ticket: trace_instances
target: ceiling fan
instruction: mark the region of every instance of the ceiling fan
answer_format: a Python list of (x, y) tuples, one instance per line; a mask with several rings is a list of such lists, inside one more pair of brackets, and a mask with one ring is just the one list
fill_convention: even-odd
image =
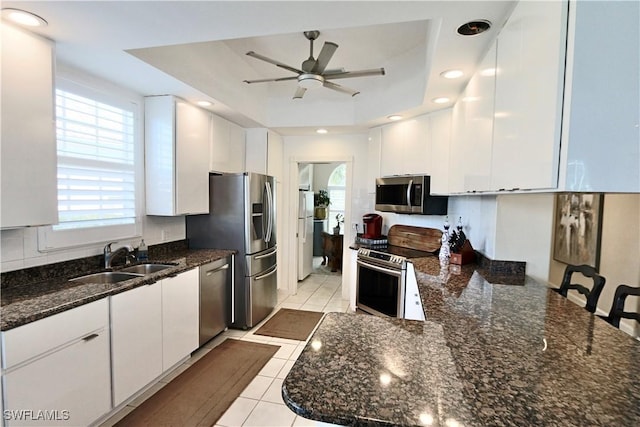
[(310, 57), (302, 62), (300, 69), (295, 68), (251, 51), (247, 52), (246, 55), (269, 63), (297, 74), (297, 76), (255, 80), (244, 80), (247, 84), (270, 82), (298, 80), (298, 87), (293, 97), (295, 99), (302, 98), (308, 88), (323, 86), (330, 89), (354, 96), (361, 92), (337, 84), (332, 81), (336, 79), (382, 75), (386, 75), (384, 68), (379, 68), (355, 71), (346, 71), (342, 69), (327, 70), (326, 68), (330, 60), (338, 47), (337, 43), (329, 42), (325, 42), (317, 58), (313, 58), (313, 44), (321, 32), (316, 31), (306, 31), (302, 34), (310, 41)]

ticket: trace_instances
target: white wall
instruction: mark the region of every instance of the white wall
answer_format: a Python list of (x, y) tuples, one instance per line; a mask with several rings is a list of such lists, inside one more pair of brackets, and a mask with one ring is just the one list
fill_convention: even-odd
[[(297, 290), (296, 270), (297, 258), (295, 231), (296, 225), (298, 163), (331, 162), (344, 162), (347, 166), (347, 179), (346, 196), (351, 202), (345, 215), (345, 224), (350, 224), (355, 220), (360, 221), (362, 216), (369, 210), (369, 198), (366, 187), (366, 167), (368, 138), (366, 134), (352, 134), (348, 135), (298, 136), (284, 137), (284, 153), (285, 175), (283, 193), (285, 210), (283, 224), (291, 224), (285, 232), (285, 240), (280, 247), (284, 259), (290, 260), (286, 266), (279, 270), (283, 276), (282, 283), (288, 284), (288, 291), (294, 294)], [(345, 227), (344, 234), (343, 269), (343, 298), (349, 298), (349, 292), (353, 293), (353, 301), (355, 297), (355, 289), (349, 289), (348, 284), (350, 279), (348, 265), (353, 251), (347, 248), (354, 240), (355, 236), (351, 227)]]

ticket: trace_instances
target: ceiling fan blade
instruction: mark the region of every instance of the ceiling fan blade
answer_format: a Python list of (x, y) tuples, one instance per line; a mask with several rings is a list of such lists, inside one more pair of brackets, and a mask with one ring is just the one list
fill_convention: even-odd
[(296, 76), (291, 76), (293, 77), (272, 78), (266, 79), (248, 80), (244, 80), (244, 82), (250, 84), (254, 83), (273, 82), (295, 80), (299, 77)]
[(370, 76), (385, 75), (385, 71), (384, 68), (377, 68), (375, 69), (362, 70), (354, 71), (346, 71), (337, 73), (333, 73), (322, 75), (326, 79), (337, 79), (344, 78), (361, 77)]
[(334, 83), (325, 80), (323, 84), (324, 87), (344, 93), (350, 94), (352, 97), (360, 93), (359, 91), (356, 91)]
[(317, 59), (314, 67), (312, 70), (313, 73), (321, 74), (325, 69), (333, 55), (338, 47), (337, 43), (329, 42), (325, 42), (321, 51)]
[(280, 62), (267, 57), (263, 56), (252, 51), (250, 51), (245, 54), (252, 57), (272, 64), (284, 69), (291, 71), (295, 73), (301, 74), (304, 72), (303, 71), (287, 65)]
[(298, 86), (296, 91), (293, 97), (293, 99), (301, 99), (305, 93), (306, 92), (306, 88)]

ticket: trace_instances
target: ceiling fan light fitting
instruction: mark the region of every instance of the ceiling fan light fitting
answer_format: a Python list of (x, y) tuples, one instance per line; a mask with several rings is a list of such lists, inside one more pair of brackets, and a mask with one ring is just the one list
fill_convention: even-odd
[(317, 88), (323, 86), (324, 82), (324, 78), (321, 75), (305, 73), (298, 76), (298, 85), (306, 89), (312, 89)]

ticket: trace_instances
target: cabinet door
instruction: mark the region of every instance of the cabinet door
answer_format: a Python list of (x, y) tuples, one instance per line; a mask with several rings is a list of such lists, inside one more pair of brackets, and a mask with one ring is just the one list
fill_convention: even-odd
[(58, 222), (57, 205), (57, 167), (53, 83), (53, 44), (49, 41), (2, 22), (1, 85), (2, 89), (0, 158), (1, 164), (1, 212), (1, 228), (54, 224)]
[(380, 176), (389, 176), (403, 174), (403, 154), (406, 145), (403, 135), (403, 129), (399, 122), (391, 125), (383, 126), (381, 130), (380, 169)]
[(380, 126), (369, 130), (367, 154), (367, 179), (366, 186), (368, 194), (375, 194), (376, 186), (376, 178), (381, 177), (381, 150), (382, 130)]
[(162, 280), (161, 284), (162, 288), (162, 371), (166, 371), (197, 348), (199, 343), (199, 278), (197, 269), (193, 269), (175, 277)]
[(175, 164), (176, 186), (176, 215), (208, 213), (209, 209), (209, 182), (208, 178), (209, 166), (209, 134), (211, 114), (204, 110), (182, 101), (176, 101), (176, 148), (175, 152), (176, 158)]
[(420, 174), (431, 175), (431, 146), (430, 119), (429, 115), (423, 115), (400, 123), (403, 127), (403, 135), (405, 148), (402, 152), (402, 174)]
[(245, 138), (244, 129), (216, 115), (212, 115), (211, 146), (211, 151), (210, 170), (220, 172), (243, 172), (245, 168)]
[(112, 370), (114, 406), (119, 405), (156, 378), (162, 373), (162, 311), (161, 286), (158, 282), (147, 286), (143, 286), (115, 295), (111, 297)]
[(4, 388), (6, 393), (5, 408), (11, 414), (26, 410), (34, 410), (34, 415), (39, 411), (48, 411), (47, 416), (55, 417), (46, 421), (41, 420), (20, 419), (17, 415), (5, 421), (7, 426), (20, 425), (71, 425), (78, 426), (90, 424), (111, 409), (110, 367), (109, 360), (109, 332), (105, 328), (43, 357), (4, 374)]
[(281, 181), (283, 174), (283, 138), (278, 134), (268, 130), (267, 136), (268, 140), (267, 151), (267, 174), (275, 177), (277, 181)]
[(431, 166), (429, 172), (431, 179), (430, 184), (432, 194), (449, 194), (449, 171), (451, 136), (451, 119), (452, 113), (450, 108), (430, 115), (430, 128), (431, 132), (430, 141), (430, 159)]
[(561, 115), (561, 110), (565, 49), (566, 19), (566, 1), (552, 2), (519, 2), (499, 35), (497, 49), (497, 70), (495, 96), (495, 112), (491, 185), (493, 190), (556, 188), (557, 184)]

